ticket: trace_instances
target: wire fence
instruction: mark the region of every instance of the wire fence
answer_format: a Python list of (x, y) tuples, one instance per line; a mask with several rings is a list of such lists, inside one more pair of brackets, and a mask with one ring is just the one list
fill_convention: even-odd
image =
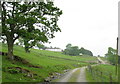
[(87, 69), (87, 70), (91, 75), (94, 81), (99, 82), (110, 82), (110, 84), (113, 84), (113, 82), (117, 82), (118, 80), (118, 76), (114, 74), (111, 72), (105, 71), (94, 67), (93, 68), (90, 64)]

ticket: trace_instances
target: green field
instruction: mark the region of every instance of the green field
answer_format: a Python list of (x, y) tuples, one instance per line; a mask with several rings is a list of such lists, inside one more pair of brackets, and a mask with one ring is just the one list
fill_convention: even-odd
[(0, 55), (0, 84), (2, 81), (2, 57)]
[[(2, 69), (3, 67), (2, 76), (2, 81), (5, 82), (35, 82), (43, 82), (47, 77), (51, 77), (53, 75), (57, 75), (57, 73), (63, 73), (63, 70), (77, 68), (75, 67), (80, 67), (85, 66), (89, 64), (90, 61), (92, 65), (93, 63), (94, 65), (93, 61), (94, 62), (97, 60), (96, 57), (86, 56), (72, 56), (64, 55), (60, 52), (55, 52), (44, 50), (31, 49), (31, 52), (29, 53), (25, 53), (24, 48), (19, 46), (14, 45), (14, 55), (23, 59), (23, 61), (19, 60), (15, 61), (11, 61), (7, 59), (7, 56), (2, 56), (3, 63)], [(2, 52), (7, 52), (7, 45), (3, 44), (1, 47), (2, 47)], [(22, 73), (21, 73), (19, 69), (15, 69), (18, 67), (22, 70), (26, 70), (26, 72)], [(32, 74), (32, 76), (28, 76), (28, 74)], [(35, 67), (36, 66), (38, 67)], [(27, 72), (28, 71), (30, 72)]]
[(88, 81), (91, 82), (117, 82), (118, 76), (116, 76), (116, 67), (112, 65), (108, 65), (100, 64), (102, 65), (93, 66), (91, 70), (90, 68), (89, 71), (87, 68), (86, 72), (86, 76)]

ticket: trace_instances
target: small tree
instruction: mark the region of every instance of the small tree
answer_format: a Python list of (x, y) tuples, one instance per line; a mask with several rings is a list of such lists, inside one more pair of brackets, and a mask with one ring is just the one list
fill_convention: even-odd
[(72, 43), (71, 45), (70, 43), (66, 45), (66, 49), (68, 49), (72, 47)]
[(116, 61), (117, 50), (116, 50), (111, 47), (108, 48), (108, 52), (109, 53), (105, 54), (107, 59), (108, 59), (111, 64), (116, 64), (117, 59)]
[(42, 44), (38, 43), (37, 46), (40, 50), (41, 49), (45, 50), (47, 48)]

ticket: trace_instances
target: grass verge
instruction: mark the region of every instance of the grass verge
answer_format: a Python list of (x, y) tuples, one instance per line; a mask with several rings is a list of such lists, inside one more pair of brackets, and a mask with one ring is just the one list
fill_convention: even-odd
[(92, 69), (87, 69), (86, 71), (86, 75), (88, 82), (117, 82), (118, 81), (117, 77), (118, 77), (115, 72), (115, 66), (111, 65), (109, 65), (99, 64), (101, 65), (93, 66)]

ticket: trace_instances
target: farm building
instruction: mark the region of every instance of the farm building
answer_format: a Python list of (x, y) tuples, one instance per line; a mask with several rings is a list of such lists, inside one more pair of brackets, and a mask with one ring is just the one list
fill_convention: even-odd
[(62, 49), (58, 48), (48, 48), (44, 50), (52, 51), (61, 52), (62, 52)]

